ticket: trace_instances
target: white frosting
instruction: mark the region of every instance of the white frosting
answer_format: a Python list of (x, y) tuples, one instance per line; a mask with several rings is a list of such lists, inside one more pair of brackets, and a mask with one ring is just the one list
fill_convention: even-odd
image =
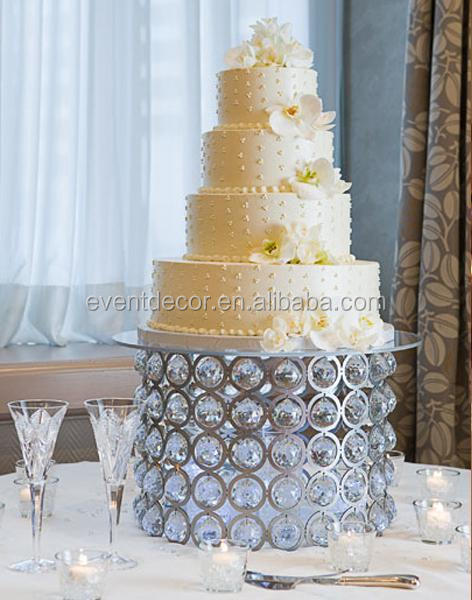
[[(255, 26), (254, 49), (244, 45), (229, 52), (230, 65), (245, 65), (218, 73), (218, 123), (215, 129), (202, 135), (202, 185), (200, 193), (188, 196), (186, 217), (187, 259), (166, 259), (154, 261), (153, 290), (157, 296), (149, 326), (168, 331), (217, 335), (261, 335), (266, 345), (277, 346), (292, 334), (301, 336), (301, 332), (284, 332), (286, 312), (280, 302), (283, 297), (295, 312), (322, 299), (321, 314), (308, 318), (313, 343), (321, 348), (343, 343), (374, 344), (378, 341), (372, 332), (382, 329), (378, 316), (379, 266), (376, 262), (343, 260), (350, 253), (350, 198), (338, 172), (333, 170), (333, 134), (328, 131), (333, 115), (321, 113), (321, 102), (316, 98), (317, 74), (306, 67), (311, 52), (292, 42), (290, 61), (276, 49), (260, 43), (259, 36), (273, 30), (272, 20)], [(341, 264), (288, 264), (282, 260), (289, 251), (283, 244), (278, 248), (271, 236), (277, 227), (288, 231), (316, 233), (316, 240), (298, 240), (296, 261), (326, 263), (320, 258), (323, 253)], [(275, 59), (281, 64), (298, 64), (298, 68), (274, 66), (251, 66)], [(263, 252), (265, 261), (250, 263)], [(267, 256), (277, 259), (278, 264), (266, 263)], [(337, 324), (331, 329), (325, 326), (328, 321)], [(324, 337), (319, 333), (321, 325), (326, 329)], [(273, 245), (280, 255), (271, 255)]]
[(333, 256), (344, 256), (350, 253), (350, 214), (351, 202), (349, 194), (342, 194), (332, 198), (321, 197), (316, 199), (302, 200), (292, 193), (265, 193), (255, 194), (204, 194), (188, 196), (186, 204), (186, 229), (187, 251), (186, 258), (196, 260), (210, 260), (236, 262), (247, 262), (251, 253), (262, 245), (263, 241), (268, 237), (270, 228), (277, 225), (299, 222), (309, 226), (320, 225), (320, 237), (324, 242), (325, 249)]
[(264, 129), (249, 129), (245, 130), (214, 130), (203, 134), (202, 153), (203, 186), (206, 188), (268, 186), (282, 186), (291, 178), (295, 176), (297, 171), (303, 169), (307, 161), (322, 158), (333, 160), (333, 133), (324, 131), (318, 133), (314, 142), (299, 138), (284, 138)]
[(268, 123), (267, 107), (276, 104), (292, 104), (295, 97), (307, 94), (317, 94), (317, 75), (314, 70), (303, 68), (269, 67), (261, 67), (259, 68), (237, 69), (226, 70), (217, 74), (218, 123), (221, 125), (243, 123)]
[[(362, 298), (372, 312), (377, 312), (375, 299), (379, 298), (379, 266), (377, 262), (357, 261), (349, 265), (278, 265), (213, 262), (194, 262), (176, 259), (154, 260), (153, 289), (156, 294), (160, 290), (161, 307), (154, 310), (149, 325), (158, 329), (194, 333), (206, 333), (218, 335), (261, 335), (266, 328), (270, 327), (274, 316), (288, 314), (273, 305), (269, 305), (269, 298), (277, 298), (279, 294), (288, 298), (306, 298), (308, 293), (311, 298), (331, 298), (333, 303), (346, 296), (352, 304), (355, 298), (359, 298), (357, 307), (360, 313)], [(187, 302), (194, 296), (195, 308), (201, 302), (199, 310), (165, 310), (162, 305), (164, 295), (170, 296), (175, 303), (180, 296)], [(255, 309), (255, 298), (265, 298), (264, 310)], [(223, 307), (217, 305), (220, 297), (229, 299)], [(242, 306), (254, 308), (251, 310), (242, 310)], [(208, 297), (205, 311), (204, 296)]]

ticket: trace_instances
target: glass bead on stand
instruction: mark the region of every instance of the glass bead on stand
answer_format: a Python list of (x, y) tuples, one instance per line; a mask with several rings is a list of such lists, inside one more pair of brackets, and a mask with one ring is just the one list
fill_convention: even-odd
[[(390, 350), (377, 349), (365, 353), (341, 350), (330, 353), (305, 349), (291, 355), (263, 353), (257, 341), (230, 338), (231, 352), (214, 346), (214, 338), (149, 331), (136, 356), (136, 367), (142, 378), (133, 398), (140, 412), (135, 448), (137, 458), (134, 471), (138, 493), (133, 504), (137, 524), (150, 536), (163, 536), (170, 542), (199, 544), (210, 536), (216, 539), (229, 538), (246, 543), (255, 551), (266, 543), (278, 549), (293, 550), (304, 545), (327, 545), (327, 526), (331, 523), (355, 522), (372, 525), (379, 534), (389, 527), (396, 514), (395, 503), (389, 491), (395, 468), (387, 454), (396, 446), (396, 436), (388, 417), (397, 403), (388, 379), (395, 371), (395, 360)], [(417, 336), (397, 336), (400, 350), (417, 344)], [(207, 343), (207, 351), (199, 347)]]

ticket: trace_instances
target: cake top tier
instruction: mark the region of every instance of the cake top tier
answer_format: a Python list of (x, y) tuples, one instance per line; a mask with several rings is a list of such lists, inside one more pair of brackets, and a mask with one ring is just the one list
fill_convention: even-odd
[(317, 95), (317, 75), (314, 70), (305, 68), (279, 67), (253, 67), (251, 68), (238, 68), (226, 70), (217, 74), (218, 81), (217, 86), (218, 121), (219, 127), (236, 127), (251, 126), (256, 128), (269, 126), (270, 113), (267, 109), (272, 106), (277, 105), (290, 107), (295, 105), (296, 99), (304, 95)]
[(225, 57), (225, 63), (231, 68), (218, 74), (217, 94), (218, 98), (218, 128), (225, 129), (255, 129), (268, 128), (278, 135), (289, 135), (313, 139), (317, 131), (330, 129), (335, 116), (333, 112), (322, 113), (322, 101), (317, 95), (317, 74), (311, 67), (313, 56), (312, 51), (293, 38), (290, 24), (279, 25), (276, 17), (259, 21), (251, 27), (253, 31), (251, 39), (228, 51)]

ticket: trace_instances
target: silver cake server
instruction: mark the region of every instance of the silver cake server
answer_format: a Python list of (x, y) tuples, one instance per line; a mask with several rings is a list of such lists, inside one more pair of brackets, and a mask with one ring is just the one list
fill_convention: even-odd
[(309, 580), (329, 577), (337, 577), (342, 574), (348, 571), (337, 572), (326, 574), (321, 574), (313, 576), (296, 576), (274, 575), (266, 574), (261, 572), (248, 570), (246, 573), (246, 581), (248, 582), (264, 581), (285, 582), (289, 583), (296, 582), (304, 583), (303, 582), (309, 583)]
[(316, 584), (346, 586), (371, 587), (383, 587), (401, 589), (417, 589), (420, 585), (420, 580), (416, 575), (403, 574), (371, 575), (345, 575), (337, 576), (329, 575), (301, 577), (277, 576), (271, 576), (259, 577), (263, 574), (255, 574), (258, 576), (250, 576), (250, 571), (246, 577), (246, 582), (264, 589), (275, 590), (291, 590), (301, 584)]

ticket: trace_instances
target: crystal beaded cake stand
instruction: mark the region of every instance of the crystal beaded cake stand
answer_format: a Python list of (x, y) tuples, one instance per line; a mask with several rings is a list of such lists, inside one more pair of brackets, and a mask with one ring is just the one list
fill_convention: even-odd
[(118, 343), (137, 349), (134, 365), (143, 378), (135, 393), (135, 401), (141, 408), (141, 420), (135, 444), (136, 453), (135, 478), (141, 492), (134, 500), (134, 509), (138, 523), (147, 534), (166, 537), (170, 542), (184, 543), (226, 537), (247, 542), (255, 550), (267, 543), (282, 550), (293, 550), (302, 545), (326, 545), (326, 525), (333, 522), (359, 521), (372, 523), (379, 534), (389, 526), (396, 513), (395, 503), (388, 491), (394, 467), (385, 454), (396, 446), (396, 435), (387, 417), (395, 408), (396, 398), (387, 380), (397, 368), (394, 353), (419, 346), (416, 334), (396, 332), (391, 344), (362, 353), (346, 350), (325, 352), (303, 347), (287, 354), (270, 354), (262, 351), (259, 340), (254, 338), (192, 335), (162, 332), (141, 328), (136, 332), (125, 332), (114, 338)]

